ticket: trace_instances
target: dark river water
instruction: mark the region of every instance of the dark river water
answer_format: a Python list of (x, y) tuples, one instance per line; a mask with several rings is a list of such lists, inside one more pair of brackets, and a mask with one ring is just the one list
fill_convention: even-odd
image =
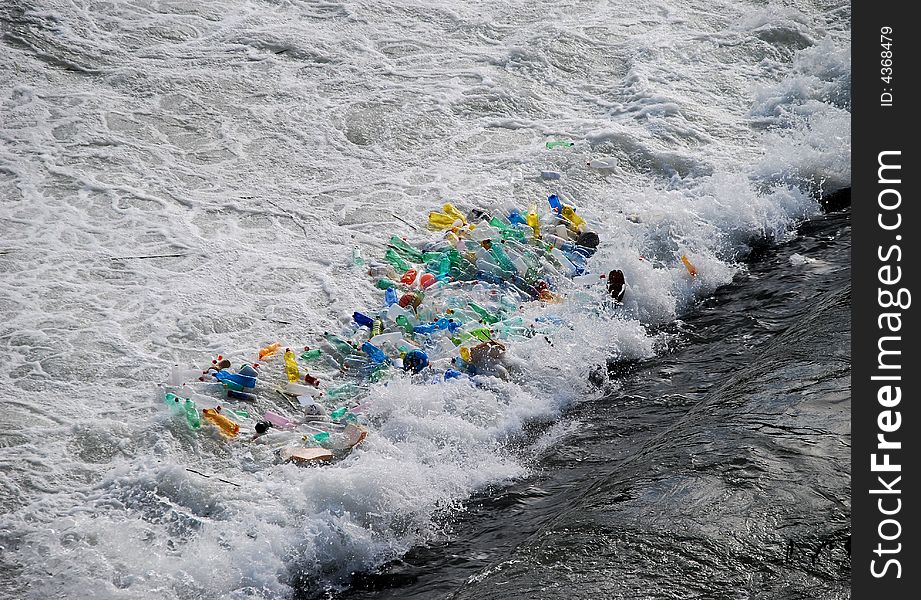
[(471, 500), (465, 513), (450, 520), (445, 544), (419, 548), (375, 573), (355, 574), (349, 600), (412, 598), (849, 598), (850, 435), (850, 211), (845, 209), (804, 223), (794, 240), (761, 249), (749, 258), (748, 269), (695, 308), (671, 330), (671, 350), (643, 364), (611, 366), (612, 392), (603, 399), (578, 404), (564, 418), (580, 425), (542, 455), (532, 477), (507, 488), (490, 490)]

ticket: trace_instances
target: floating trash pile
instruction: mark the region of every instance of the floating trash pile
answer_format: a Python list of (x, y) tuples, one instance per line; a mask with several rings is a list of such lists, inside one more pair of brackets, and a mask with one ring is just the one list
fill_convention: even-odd
[(392, 235), (381, 260), (366, 262), (356, 247), (351, 258), (356, 268), (365, 268), (382, 295), (380, 306), (353, 313), (350, 325), (342, 331), (321, 333), (307, 346), (286, 347), (274, 342), (249, 357), (216, 356), (206, 370), (174, 366), (165, 387), (164, 403), (193, 430), (211, 429), (224, 437), (270, 445), (275, 460), (307, 464), (326, 462), (344, 456), (370, 433), (365, 413), (369, 387), (399, 377), (427, 384), (465, 377), (473, 386), (487, 376), (515, 382), (526, 377), (525, 365), (510, 354), (509, 346), (541, 336), (552, 345), (551, 335), (566, 322), (549, 312), (527, 322), (522, 315), (526, 303), (557, 304), (563, 302), (565, 285), (607, 283), (606, 309), (614, 310), (623, 300), (627, 285), (620, 270), (599, 274), (586, 273), (586, 263), (599, 246), (599, 237), (573, 206), (552, 195), (548, 199), (549, 211), (542, 215), (533, 204), (527, 211), (511, 210), (506, 214), (489, 214), (477, 208), (465, 214), (449, 203), (428, 215), (429, 237), (414, 243)]

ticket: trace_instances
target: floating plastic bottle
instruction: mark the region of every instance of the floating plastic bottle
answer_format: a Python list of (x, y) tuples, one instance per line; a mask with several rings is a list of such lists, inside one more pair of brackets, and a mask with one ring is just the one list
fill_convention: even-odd
[(389, 306), (398, 303), (399, 297), (395, 288), (393, 287), (388, 287), (385, 292), (385, 304)]
[(353, 313), (353, 319), (358, 326), (366, 327), (370, 329), (374, 324), (374, 320), (370, 317), (361, 313), (357, 311)]
[(229, 382), (243, 387), (244, 388), (255, 388), (257, 382), (257, 378), (238, 374), (236, 374), (225, 371), (219, 371), (214, 373), (213, 372), (213, 377), (223, 382)]
[(689, 274), (693, 277), (695, 277), (698, 275), (698, 271), (696, 267), (692, 264), (686, 255), (681, 255), (681, 261), (684, 265)]
[(259, 372), (253, 367), (247, 364), (243, 364), (238, 370), (238, 374), (249, 377), (257, 378), (259, 376)]
[(460, 220), (463, 224), (467, 225), (467, 220), (466, 215), (457, 209), (453, 204), (449, 203), (444, 203), (442, 207), (443, 212), (447, 215), (457, 220)]
[(360, 348), (376, 363), (382, 363), (389, 362), (389, 359), (384, 352), (369, 342), (365, 341)]
[(612, 158), (597, 158), (588, 162), (587, 165), (592, 168), (605, 170), (608, 169), (612, 169), (616, 167), (617, 163), (616, 159)]
[(227, 398), (238, 400), (250, 402), (256, 402), (259, 398), (254, 394), (242, 391), (232, 390), (234, 389), (227, 389)]
[(423, 273), (419, 279), (419, 285), (424, 289), (431, 287), (436, 281), (435, 276), (430, 273)]
[(553, 211), (560, 215), (562, 214), (562, 204), (559, 198), (556, 194), (548, 196), (548, 202), (551, 207)]
[(364, 265), (364, 259), (362, 258), (360, 248), (356, 245), (352, 250), (352, 264), (355, 266), (360, 266)]
[(488, 324), (496, 323), (501, 318), (493, 314), (483, 307), (473, 302), (469, 302), (468, 305), (480, 318), (484, 322)]
[(184, 408), (186, 420), (191, 429), (199, 429), (201, 426), (201, 418), (194, 401), (188, 397), (184, 403)]
[(301, 377), (294, 352), (289, 348), (287, 348), (284, 353), (285, 371), (288, 381), (295, 382), (299, 381)]
[(201, 412), (205, 419), (209, 421), (217, 427), (220, 433), (226, 437), (235, 437), (239, 432), (239, 425), (224, 415), (213, 409), (205, 409)]
[(410, 245), (401, 238), (395, 235), (389, 239), (389, 246), (393, 248), (406, 259), (415, 262), (419, 263), (423, 262), (423, 254), (418, 250)]
[(300, 358), (305, 361), (313, 361), (319, 359), (322, 355), (322, 350), (318, 348), (310, 349), (309, 347), (305, 347), (303, 352), (301, 353)]
[(541, 235), (540, 230), (540, 224), (539, 215), (537, 214), (536, 207), (535, 207), (528, 211), (526, 218), (526, 224), (532, 228), (533, 232), (533, 237), (536, 239), (540, 239)]
[(580, 216), (576, 214), (575, 209), (569, 205), (563, 205), (561, 213), (561, 216), (571, 224), (572, 229), (578, 232), (581, 232), (587, 224), (585, 220)]
[(444, 374), (444, 380), (446, 381), (457, 378), (461, 377), (462, 373), (452, 368), (447, 370)]
[(401, 327), (406, 333), (412, 333), (414, 328), (413, 324), (409, 320), (406, 315), (400, 315), (396, 317), (396, 321), (397, 325)]
[(573, 142), (565, 140), (560, 140), (556, 141), (550, 141), (546, 142), (546, 149), (553, 149), (559, 147), (563, 147), (565, 148), (572, 147), (575, 145)]
[(303, 436), (303, 441), (309, 445), (314, 444), (321, 444), (329, 440), (330, 436), (329, 432), (322, 431), (311, 435), (307, 435)]
[(370, 337), (375, 337), (383, 333), (384, 329), (384, 324), (382, 318), (375, 318), (373, 324), (371, 328)]
[(388, 290), (396, 288), (399, 284), (389, 279), (383, 278), (376, 281), (375, 286), (379, 289)]
[(330, 398), (348, 398), (357, 395), (359, 390), (353, 383), (347, 383), (327, 389), (325, 394)]
[(263, 416), (263, 420), (272, 424), (272, 426), (281, 429), (292, 429), (296, 427), (296, 423), (279, 414), (270, 411), (266, 411)]
[(321, 383), (319, 379), (313, 376), (308, 373), (304, 373), (303, 379), (305, 383), (314, 387), (317, 388), (319, 387)]
[(342, 406), (330, 412), (329, 416), (331, 420), (335, 422), (341, 420), (348, 412), (348, 407)]
[(260, 349), (258, 353), (259, 360), (263, 360), (268, 357), (273, 355), (279, 350), (281, 346), (279, 342), (275, 342)]
[(445, 230), (454, 228), (454, 227), (463, 225), (463, 222), (449, 215), (435, 211), (429, 212), (428, 220), (428, 224), (431, 229), (438, 230)]
[(403, 370), (410, 370), (414, 373), (420, 373), (429, 363), (428, 356), (424, 351), (417, 349), (407, 352), (403, 359)]
[(417, 271), (414, 269), (409, 269), (401, 276), (400, 283), (407, 285), (412, 285), (415, 281), (417, 277)]
[(419, 294), (410, 292), (403, 295), (398, 302), (399, 306), (406, 308), (407, 306), (411, 306), (414, 308), (418, 308), (423, 301), (423, 297)]
[(344, 357), (346, 357), (356, 352), (355, 348), (350, 344), (335, 334), (327, 333), (324, 338), (334, 350)]
[(413, 267), (412, 265), (399, 256), (394, 249), (388, 248), (385, 253), (385, 260), (389, 263), (399, 272), (405, 272)]
[(545, 180), (559, 180), (561, 177), (561, 173), (554, 171), (543, 170), (545, 171), (541, 171), (541, 178)]

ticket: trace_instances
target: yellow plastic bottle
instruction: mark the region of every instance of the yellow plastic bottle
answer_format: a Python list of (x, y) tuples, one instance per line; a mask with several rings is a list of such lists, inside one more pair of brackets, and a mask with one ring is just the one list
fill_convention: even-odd
[(227, 437), (235, 437), (239, 432), (239, 425), (227, 417), (221, 414), (216, 409), (203, 409), (202, 414), (204, 418), (212, 423), (217, 427), (221, 434)]
[(429, 213), (428, 222), (430, 228), (437, 230), (445, 230), (452, 229), (455, 225), (456, 219), (448, 215), (434, 211)]
[(696, 277), (698, 275), (698, 271), (695, 266), (691, 263), (686, 255), (682, 255), (681, 260), (688, 272), (692, 277)]
[(300, 381), (300, 375), (299, 370), (294, 352), (289, 348), (287, 348), (284, 353), (285, 370), (288, 381), (292, 382), (296, 382)]
[(450, 203), (445, 203), (442, 208), (444, 213), (455, 220), (459, 219), (465, 226), (467, 223), (466, 215), (465, 215), (454, 206)]
[(562, 208), (562, 217), (570, 223), (570, 228), (577, 232), (581, 232), (584, 228), (586, 224), (586, 221), (576, 214), (575, 210), (572, 206), (564, 204)]
[(536, 210), (536, 206), (532, 205), (529, 209), (526, 219), (527, 224), (533, 229), (534, 233), (534, 239), (541, 239), (540, 228), (540, 224), (539, 217)]

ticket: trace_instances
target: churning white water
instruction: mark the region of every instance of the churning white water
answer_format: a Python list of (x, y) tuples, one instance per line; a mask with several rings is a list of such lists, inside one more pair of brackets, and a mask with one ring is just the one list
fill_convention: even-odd
[[(674, 320), (690, 304), (731, 279), (753, 238), (782, 239), (797, 221), (819, 210), (815, 195), (849, 185), (849, 5), (840, 1), (782, 2), (716, 0), (395, 2), (276, 0), (5, 0), (0, 8), (0, 380), (4, 396), (0, 429), (0, 597), (275, 598), (307, 586), (333, 589), (347, 584), (350, 572), (371, 568), (445, 533), (445, 525), (473, 492), (526, 475), (531, 459), (566, 432), (564, 408), (593, 392), (586, 376), (609, 357), (648, 358), (661, 341), (645, 327)], [(217, 353), (245, 355), (274, 340), (303, 345), (365, 307), (379, 306), (382, 293), (364, 273), (351, 267), (351, 248), (379, 258), (392, 232), (417, 241), (431, 234), (411, 228), (447, 200), (464, 209), (545, 205), (556, 192), (593, 224), (603, 243), (588, 265), (595, 272), (622, 268), (630, 287), (616, 319), (568, 305), (526, 308), (564, 316), (572, 327), (558, 331), (552, 346), (539, 339), (510, 350), (528, 365), (528, 382), (472, 386), (461, 380), (426, 386), (400, 380), (371, 388), (371, 436), (344, 460), (319, 469), (263, 464), (258, 449), (191, 432), (164, 410), (158, 386), (173, 363), (202, 365)], [(525, 423), (564, 420), (533, 445), (518, 443)], [(547, 150), (546, 141), (572, 139), (575, 147)], [(689, 256), (700, 276), (690, 278), (679, 256)], [(591, 159), (615, 159), (614, 168), (590, 168)], [(559, 180), (541, 180), (540, 171), (560, 172)]]

